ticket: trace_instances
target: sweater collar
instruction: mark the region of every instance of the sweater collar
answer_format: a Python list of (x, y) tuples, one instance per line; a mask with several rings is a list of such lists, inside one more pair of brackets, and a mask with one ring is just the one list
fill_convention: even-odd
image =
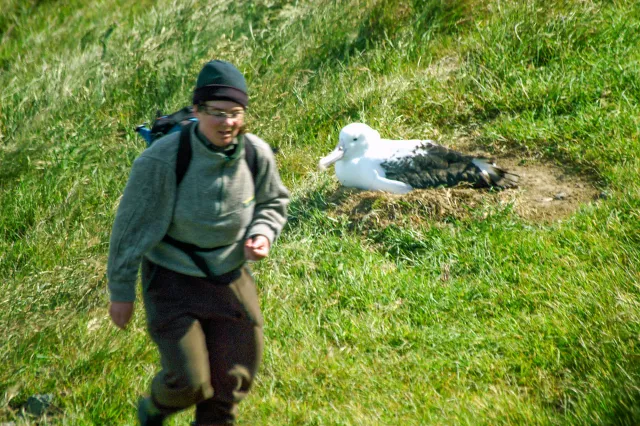
[(220, 147), (216, 146), (211, 142), (206, 137), (200, 130), (198, 125), (195, 125), (192, 134), (199, 143), (199, 146), (206, 148), (206, 152), (219, 156), (223, 156), (228, 160), (234, 160), (238, 158), (244, 149), (244, 138), (238, 136), (226, 147)]

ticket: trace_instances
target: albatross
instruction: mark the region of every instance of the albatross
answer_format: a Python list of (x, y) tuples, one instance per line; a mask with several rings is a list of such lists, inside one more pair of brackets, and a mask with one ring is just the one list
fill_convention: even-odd
[(338, 144), (334, 150), (319, 161), (319, 169), (324, 170), (335, 163), (335, 172), (338, 179), (343, 186), (368, 190), (383, 191), (399, 194), (404, 194), (412, 190), (444, 186), (450, 187), (465, 182), (475, 187), (494, 187), (500, 189), (517, 187), (518, 176), (498, 167), (488, 159), (464, 154), (437, 144), (430, 140), (398, 140), (382, 139), (378, 131), (363, 123), (350, 123), (340, 131)]

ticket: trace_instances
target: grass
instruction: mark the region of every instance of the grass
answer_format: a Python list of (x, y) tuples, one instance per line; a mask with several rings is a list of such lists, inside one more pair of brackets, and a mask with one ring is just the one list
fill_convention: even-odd
[[(55, 410), (38, 424), (83, 425), (133, 424), (136, 396), (146, 391), (159, 363), (139, 306), (130, 329), (118, 332), (108, 319), (105, 273), (110, 227), (133, 159), (145, 148), (132, 129), (153, 117), (156, 110), (173, 111), (188, 102), (197, 70), (212, 57), (232, 60), (246, 75), (251, 89), (250, 129), (281, 150), (277, 158), (283, 179), (293, 192), (289, 223), (270, 258), (256, 266), (266, 326), (266, 355), (256, 388), (241, 406), (240, 424), (358, 425), (363, 424), (640, 424), (640, 293), (639, 138), (640, 8), (634, 1), (536, 1), (516, 2), (460, 0), (244, 1), (234, 3), (85, 1), (55, 2), (4, 0), (0, 24), (0, 274), (0, 422), (36, 424), (19, 413), (29, 396), (53, 393)], [(337, 187), (332, 177), (315, 172), (316, 160), (335, 146), (338, 129), (351, 121), (366, 121), (387, 137), (432, 138), (453, 144), (462, 135), (484, 151), (562, 165), (584, 176), (612, 196), (583, 206), (566, 220), (543, 224), (524, 220), (508, 208), (487, 207), (467, 217), (434, 222), (402, 220), (392, 227), (328, 212)], [(182, 413), (171, 424), (187, 424), (192, 414)]]

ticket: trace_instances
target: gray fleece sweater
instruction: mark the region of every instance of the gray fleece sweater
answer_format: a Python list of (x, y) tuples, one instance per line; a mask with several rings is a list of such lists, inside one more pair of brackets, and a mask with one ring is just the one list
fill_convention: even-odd
[(135, 160), (117, 212), (111, 236), (107, 273), (111, 301), (134, 301), (138, 270), (143, 256), (161, 266), (186, 275), (205, 277), (204, 273), (196, 266), (187, 254), (162, 240), (166, 234), (178, 240), (206, 248), (221, 247), (217, 250), (197, 253), (205, 259), (210, 270), (217, 275), (233, 270), (245, 263), (244, 243), (247, 238), (257, 235), (265, 235), (273, 244), (285, 224), (289, 193), (281, 182), (272, 152), (268, 145), (255, 135), (247, 134), (255, 146), (258, 168), (255, 184), (245, 159), (243, 138), (237, 138), (238, 147), (232, 155), (210, 150), (196, 134), (194, 125), (191, 136), (192, 158), (188, 169), (180, 185), (176, 186), (176, 166), (179, 132), (171, 134), (155, 142)]

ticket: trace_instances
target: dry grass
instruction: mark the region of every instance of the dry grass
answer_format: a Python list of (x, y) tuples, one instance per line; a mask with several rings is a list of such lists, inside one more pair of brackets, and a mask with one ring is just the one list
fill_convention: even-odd
[(564, 219), (577, 210), (580, 206), (597, 200), (600, 193), (588, 179), (567, 173), (557, 167), (543, 164), (517, 165), (515, 161), (503, 160), (499, 164), (520, 176), (520, 188), (501, 191), (483, 190), (466, 187), (415, 190), (405, 195), (399, 195), (348, 188), (340, 188), (328, 199), (329, 205), (328, 210), (331, 215), (348, 217), (350, 223), (365, 228), (373, 227), (378, 228), (391, 224), (404, 225), (425, 225), (444, 221), (470, 219), (484, 219), (493, 213), (510, 210), (527, 221), (548, 223)]

